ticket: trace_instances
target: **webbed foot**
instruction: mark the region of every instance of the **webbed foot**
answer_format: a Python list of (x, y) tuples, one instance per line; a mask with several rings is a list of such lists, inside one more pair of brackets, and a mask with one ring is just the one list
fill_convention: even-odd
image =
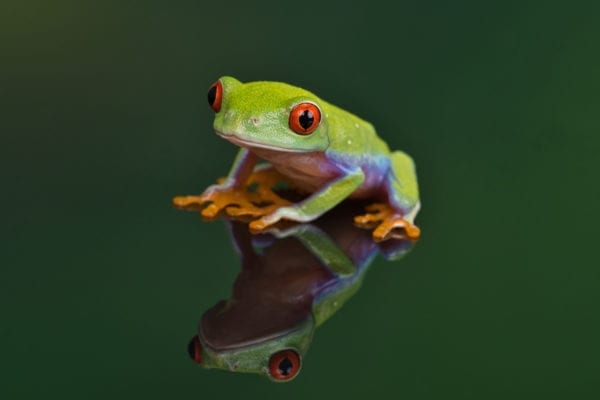
[(202, 195), (178, 196), (173, 198), (173, 205), (177, 208), (192, 211), (200, 211), (201, 216), (207, 220), (212, 220), (217, 218), (223, 214), (228, 207), (254, 208), (249, 195), (246, 188), (227, 187), (220, 184), (209, 187)]
[(402, 217), (403, 216), (387, 204), (381, 203), (375, 203), (366, 207), (367, 213), (354, 218), (355, 225), (361, 228), (368, 229), (373, 229), (372, 236), (375, 241), (382, 241), (393, 238), (408, 238), (414, 241), (418, 240), (420, 236), (420, 229), (416, 226)]
[(225, 215), (235, 220), (250, 221), (272, 213), (278, 208), (292, 204), (278, 195), (272, 190), (274, 186), (283, 180), (281, 175), (273, 169), (263, 169), (254, 172), (244, 187), (225, 186), (225, 178), (219, 179), (217, 185), (210, 186), (203, 194), (194, 196), (178, 196), (173, 199), (173, 205), (177, 208), (192, 211), (199, 211), (204, 220), (213, 220)]

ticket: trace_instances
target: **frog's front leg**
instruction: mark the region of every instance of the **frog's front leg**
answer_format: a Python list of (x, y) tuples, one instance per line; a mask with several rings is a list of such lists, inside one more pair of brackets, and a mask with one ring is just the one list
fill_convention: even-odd
[(313, 220), (332, 208), (349, 196), (361, 185), (365, 178), (363, 171), (359, 168), (345, 171), (342, 175), (327, 184), (319, 190), (301, 202), (291, 206), (280, 207), (272, 213), (250, 223), (249, 228), (254, 232), (259, 232), (283, 219), (300, 222), (305, 222)]
[(193, 196), (178, 196), (173, 199), (174, 207), (195, 211), (200, 210), (203, 218), (211, 220), (216, 218), (224, 212), (230, 217), (244, 221), (255, 219), (268, 214), (280, 207), (293, 204), (277, 195), (273, 190), (277, 183), (286, 182), (285, 178), (270, 165), (266, 164), (256, 166), (257, 156), (246, 149), (241, 149), (236, 158), (228, 178), (222, 178), (218, 184), (208, 187), (201, 195)]
[(228, 176), (225, 180), (214, 185), (209, 186), (201, 195), (183, 196), (178, 196), (173, 199), (173, 203), (175, 207), (185, 209), (201, 210), (201, 215), (206, 218), (215, 218), (220, 211), (233, 204), (239, 205), (247, 203), (248, 197), (247, 195), (246, 184), (257, 162), (258, 158), (255, 154), (243, 147), (238, 153)]

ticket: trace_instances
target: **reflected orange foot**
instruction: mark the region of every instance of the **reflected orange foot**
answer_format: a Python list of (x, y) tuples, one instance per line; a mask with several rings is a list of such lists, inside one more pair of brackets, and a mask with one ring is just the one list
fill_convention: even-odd
[[(173, 205), (177, 208), (192, 211), (199, 211), (204, 220), (213, 220), (223, 216), (248, 222), (269, 214), (280, 207), (292, 204), (278, 195), (271, 189), (278, 183), (284, 180), (273, 168), (254, 172), (249, 179), (246, 186), (241, 188), (232, 188), (224, 190), (209, 190), (200, 195), (194, 196), (178, 196), (173, 199)], [(217, 183), (221, 183), (225, 180), (221, 178)]]
[(366, 207), (367, 213), (354, 218), (355, 225), (364, 229), (373, 229), (372, 236), (375, 241), (382, 241), (394, 238), (408, 238), (415, 241), (419, 239), (420, 235), (420, 230), (418, 227), (404, 219), (399, 213), (387, 204), (381, 203), (375, 203)]

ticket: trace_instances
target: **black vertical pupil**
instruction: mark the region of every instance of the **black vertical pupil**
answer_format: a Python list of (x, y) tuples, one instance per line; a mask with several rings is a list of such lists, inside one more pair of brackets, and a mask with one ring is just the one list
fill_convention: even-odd
[(307, 129), (312, 125), (314, 121), (314, 117), (313, 113), (309, 110), (305, 110), (300, 114), (299, 118), (299, 122), (303, 129)]
[(289, 375), (292, 371), (293, 367), (293, 365), (289, 358), (286, 357), (280, 362), (278, 367), (281, 374), (285, 376)]
[(211, 107), (214, 103), (216, 99), (216, 96), (217, 90), (216, 86), (213, 86), (209, 89), (208, 94), (208, 102)]

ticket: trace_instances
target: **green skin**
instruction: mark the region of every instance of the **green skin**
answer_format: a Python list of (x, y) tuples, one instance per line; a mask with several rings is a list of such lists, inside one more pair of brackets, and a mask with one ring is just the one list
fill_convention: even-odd
[[(347, 198), (377, 198), (386, 202), (407, 221), (412, 224), (420, 206), (418, 187), (413, 160), (406, 154), (399, 151), (391, 152), (386, 143), (379, 138), (371, 124), (348, 112), (326, 102), (306, 90), (279, 82), (256, 82), (242, 83), (234, 78), (225, 76), (219, 79), (222, 85), (222, 99), (220, 110), (215, 114), (214, 127), (218, 135), (241, 147), (226, 181), (222, 184), (210, 186), (203, 194), (210, 195), (236, 187), (243, 187), (256, 166), (258, 159), (264, 159), (297, 188), (312, 194), (308, 198), (292, 206), (281, 207), (260, 219), (262, 225), (269, 226), (283, 219), (301, 222), (312, 221)], [(307, 102), (315, 104), (321, 111), (321, 120), (318, 126), (310, 135), (300, 135), (290, 128), (290, 113), (296, 105)]]

